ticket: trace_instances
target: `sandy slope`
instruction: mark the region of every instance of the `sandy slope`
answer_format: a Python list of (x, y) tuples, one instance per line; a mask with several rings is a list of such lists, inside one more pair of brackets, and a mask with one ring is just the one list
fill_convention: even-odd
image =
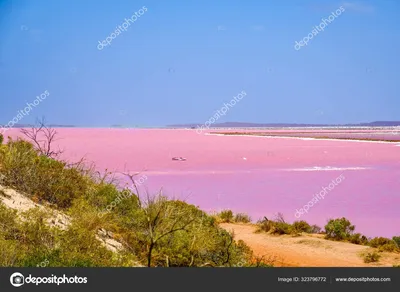
[(254, 252), (258, 256), (264, 256), (275, 260), (274, 266), (297, 267), (378, 267), (386, 266), (391, 267), (395, 264), (400, 264), (400, 254), (392, 253), (382, 253), (382, 257), (378, 263), (365, 264), (359, 254), (371, 249), (367, 247), (348, 243), (331, 241), (322, 239), (320, 235), (310, 235), (306, 234), (298, 237), (286, 236), (275, 236), (264, 233), (255, 233), (256, 227), (250, 224), (236, 224), (224, 223), (219, 226), (229, 231), (234, 231), (236, 240), (243, 240)]

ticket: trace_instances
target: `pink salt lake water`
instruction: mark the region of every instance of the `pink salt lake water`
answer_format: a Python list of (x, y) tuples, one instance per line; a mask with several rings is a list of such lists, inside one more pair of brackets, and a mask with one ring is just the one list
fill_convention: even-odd
[[(347, 217), (356, 227), (356, 231), (369, 236), (380, 236), (391, 237), (400, 233), (400, 148), (397, 143), (381, 143), (332, 140), (323, 140), (237, 136), (225, 136), (197, 134), (195, 130), (119, 129), (59, 128), (59, 146), (65, 149), (64, 158), (75, 161), (84, 156), (89, 160), (95, 162), (99, 171), (106, 169), (117, 171), (142, 172), (148, 178), (139, 189), (154, 193), (163, 188), (163, 193), (171, 197), (184, 199), (208, 212), (224, 209), (248, 213), (255, 221), (261, 217), (273, 218), (275, 213), (282, 212), (289, 223), (298, 220), (295, 216), (296, 209), (300, 209), (325, 187), (342, 174), (345, 178), (330, 191), (305, 214), (299, 218), (323, 227), (328, 218)], [(187, 161), (173, 161), (171, 158), (177, 156), (185, 157)], [(12, 136), (19, 132), (13, 129), (7, 133)]]

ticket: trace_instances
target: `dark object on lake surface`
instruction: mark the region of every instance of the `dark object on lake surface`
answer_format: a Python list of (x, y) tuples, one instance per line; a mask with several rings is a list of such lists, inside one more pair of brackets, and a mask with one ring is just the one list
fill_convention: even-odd
[(172, 160), (177, 161), (186, 161), (186, 158), (180, 157), (173, 157)]

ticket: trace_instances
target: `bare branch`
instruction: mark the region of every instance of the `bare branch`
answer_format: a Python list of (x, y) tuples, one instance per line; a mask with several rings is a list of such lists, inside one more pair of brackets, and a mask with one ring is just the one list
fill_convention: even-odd
[(50, 127), (46, 126), (46, 122), (44, 117), (36, 120), (36, 125), (28, 129), (24, 129), (26, 128), (21, 129), (21, 133), (27, 137), (33, 144), (36, 148), (36, 149), (40, 154), (51, 158), (55, 158), (61, 155), (65, 151), (58, 148), (58, 151), (53, 150), (53, 144), (57, 141), (56, 136), (59, 134), (56, 130)]

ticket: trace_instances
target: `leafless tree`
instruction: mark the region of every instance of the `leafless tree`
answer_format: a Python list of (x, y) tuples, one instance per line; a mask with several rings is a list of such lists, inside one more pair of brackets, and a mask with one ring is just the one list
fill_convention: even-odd
[(38, 152), (42, 155), (52, 158), (56, 158), (65, 151), (59, 149), (54, 151), (53, 147), (54, 142), (57, 141), (56, 137), (58, 133), (55, 129), (46, 125), (46, 122), (44, 117), (36, 120), (36, 125), (28, 129), (21, 129), (21, 133), (27, 137), (33, 144)]
[(275, 221), (281, 223), (286, 223), (286, 222), (282, 213), (279, 212), (279, 214), (278, 212), (275, 216)]

